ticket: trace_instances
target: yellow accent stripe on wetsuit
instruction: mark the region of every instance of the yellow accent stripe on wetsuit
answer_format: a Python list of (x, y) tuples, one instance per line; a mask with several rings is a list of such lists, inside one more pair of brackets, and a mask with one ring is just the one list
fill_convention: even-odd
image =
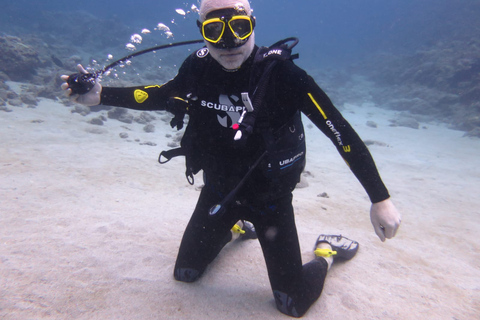
[(173, 97), (175, 100), (179, 100), (184, 102), (187, 103), (188, 103), (188, 101), (179, 97)]
[(316, 101), (311, 93), (308, 93), (308, 95), (319, 111), (322, 115), (325, 120), (327, 120), (327, 116), (326, 115), (317, 101)]

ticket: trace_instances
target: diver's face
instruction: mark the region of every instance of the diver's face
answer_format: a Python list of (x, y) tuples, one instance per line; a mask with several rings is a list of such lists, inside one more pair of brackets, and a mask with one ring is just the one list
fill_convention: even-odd
[(217, 48), (211, 43), (205, 40), (205, 43), (210, 53), (215, 60), (224, 68), (228, 70), (235, 70), (241, 67), (241, 66), (248, 58), (252, 52), (254, 48), (255, 43), (254, 38), (254, 33), (252, 33), (247, 42), (241, 46), (234, 48)]
[(223, 7), (216, 8), (205, 15), (204, 21), (198, 23), (200, 30), (211, 55), (222, 67), (228, 70), (237, 70), (246, 61), (252, 52), (255, 45), (253, 30), (256, 22), (242, 5), (233, 7)]

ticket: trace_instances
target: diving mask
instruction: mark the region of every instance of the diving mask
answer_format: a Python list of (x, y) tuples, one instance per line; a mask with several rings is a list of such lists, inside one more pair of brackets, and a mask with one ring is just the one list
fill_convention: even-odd
[(204, 39), (209, 42), (214, 46), (218, 48), (232, 48), (239, 47), (245, 44), (250, 36), (252, 35), (255, 25), (255, 19), (250, 16), (242, 14), (238, 14), (236, 10), (232, 9), (227, 9), (223, 10), (214, 11), (207, 15), (207, 19), (203, 22), (197, 21), (198, 26)]

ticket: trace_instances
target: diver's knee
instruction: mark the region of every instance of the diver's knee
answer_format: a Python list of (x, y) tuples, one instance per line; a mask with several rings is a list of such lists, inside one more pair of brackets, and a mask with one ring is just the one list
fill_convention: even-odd
[(177, 281), (188, 282), (193, 282), (197, 280), (200, 276), (200, 272), (197, 270), (190, 268), (176, 268), (174, 271), (174, 277)]
[(277, 291), (279, 290), (274, 290), (273, 292), (277, 309), (281, 312), (289, 316), (294, 317), (302, 317), (306, 312), (306, 310), (297, 310), (297, 308), (295, 305), (295, 301), (287, 294), (283, 292)]

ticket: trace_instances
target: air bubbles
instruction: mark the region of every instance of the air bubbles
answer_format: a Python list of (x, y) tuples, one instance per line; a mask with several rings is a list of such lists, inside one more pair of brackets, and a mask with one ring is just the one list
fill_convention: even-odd
[(170, 28), (164, 24), (162, 23), (158, 23), (156, 29), (162, 31), (170, 31)]
[[(130, 38), (130, 43), (126, 45), (126, 50), (133, 51), (137, 50), (136, 45), (141, 44), (143, 40), (142, 36), (139, 34), (146, 35), (152, 33), (150, 29), (144, 28), (137, 34), (133, 34)], [(188, 3), (184, 3), (186, 9), (179, 8), (175, 9), (176, 13), (186, 19), (190, 14), (195, 13), (199, 13), (199, 8), (194, 4), (189, 5)], [(172, 31), (169, 26), (164, 23), (160, 22), (152, 29), (154, 30), (162, 32), (167, 39), (174, 38), (174, 35)], [(173, 25), (177, 25), (175, 18), (172, 18), (169, 23), (169, 24)]]
[(163, 23), (158, 23), (156, 28), (154, 29), (161, 31), (163, 31), (167, 39), (173, 37), (173, 33), (171, 32), (170, 28)]
[[(185, 2), (172, 13), (170, 19), (160, 22), (156, 25), (145, 26), (148, 28), (140, 28), (132, 34), (125, 44), (125, 50), (130, 51), (129, 55), (136, 55), (132, 52), (143, 50), (145, 46), (149, 46), (153, 43), (159, 43), (171, 41), (172, 43), (174, 38), (185, 38), (186, 36), (183, 32), (179, 32), (182, 28), (186, 28), (185, 25), (191, 19), (199, 13), (199, 8), (191, 2)], [(135, 60), (132, 62), (127, 60), (115, 62), (116, 69), (104, 73), (104, 77), (108, 75), (112, 78), (121, 78), (124, 71), (135, 67)], [(103, 63), (107, 64), (111, 64), (115, 59), (113, 54), (107, 54)], [(189, 53), (193, 49), (187, 49)], [(94, 65), (98, 64), (95, 60)], [(163, 68), (159, 65), (159, 69)]]
[(142, 36), (138, 34), (133, 34), (132, 36), (131, 34), (130, 41), (133, 43), (137, 44), (141, 44), (143, 40)]
[(125, 47), (127, 50), (131, 51), (135, 51), (136, 49), (135, 45), (134, 45), (131, 43), (127, 43)]
[(196, 13), (200, 12), (199, 11), (198, 7), (194, 4), (192, 4), (190, 8), (191, 11), (186, 11), (183, 9), (179, 8), (175, 10), (177, 14), (184, 16), (185, 16), (193, 12)]
[(179, 14), (183, 16), (186, 16), (187, 13), (182, 9), (176, 9), (175, 11)]

